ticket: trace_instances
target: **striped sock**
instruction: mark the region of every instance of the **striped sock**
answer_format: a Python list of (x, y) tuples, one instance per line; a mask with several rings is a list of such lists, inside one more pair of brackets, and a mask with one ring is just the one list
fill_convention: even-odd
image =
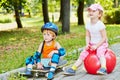
[(56, 67), (52, 66), (51, 65), (50, 71), (54, 72), (56, 69)]

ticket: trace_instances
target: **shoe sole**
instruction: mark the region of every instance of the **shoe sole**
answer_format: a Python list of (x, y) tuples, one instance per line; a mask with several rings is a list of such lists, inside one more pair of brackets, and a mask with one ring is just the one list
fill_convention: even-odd
[(99, 75), (104, 75), (108, 73), (98, 72), (96, 73)]
[(64, 73), (64, 75), (70, 76), (74, 76), (75, 74)]
[(69, 76), (74, 76), (76, 74), (71, 74), (66, 72), (65, 70), (66, 68), (64, 66), (62, 70), (65, 72), (62, 74)]

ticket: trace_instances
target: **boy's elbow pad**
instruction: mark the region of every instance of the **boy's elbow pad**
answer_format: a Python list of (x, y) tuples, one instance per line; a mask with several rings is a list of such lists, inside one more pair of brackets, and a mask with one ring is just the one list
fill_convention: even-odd
[(34, 57), (35, 60), (40, 59), (41, 55), (41, 53), (37, 51), (34, 53), (33, 59)]
[(57, 51), (59, 52), (59, 56), (61, 56), (65, 55), (66, 51), (64, 48), (61, 48)]
[(36, 63), (41, 62), (41, 53), (37, 51), (35, 52), (33, 57), (36, 62)]
[(36, 63), (42, 62), (41, 61), (40, 57), (39, 59), (36, 60)]
[(27, 66), (29, 64), (34, 64), (33, 56), (29, 56), (31, 57), (26, 58), (25, 62)]

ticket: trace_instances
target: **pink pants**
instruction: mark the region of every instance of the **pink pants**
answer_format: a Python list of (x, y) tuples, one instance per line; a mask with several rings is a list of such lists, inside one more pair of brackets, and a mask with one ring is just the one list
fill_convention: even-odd
[[(98, 48), (97, 49), (96, 54), (98, 57), (99, 59), (102, 55), (103, 57), (108, 47), (108, 43), (103, 43), (103, 45), (102, 45)], [(87, 57), (89, 53), (87, 53), (89, 52), (85, 50), (83, 51), (82, 51), (79, 58), (83, 60)], [(92, 45), (94, 44), (89, 44)]]

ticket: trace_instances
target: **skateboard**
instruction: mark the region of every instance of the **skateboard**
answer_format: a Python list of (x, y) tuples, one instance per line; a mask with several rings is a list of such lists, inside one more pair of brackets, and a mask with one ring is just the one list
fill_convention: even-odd
[[(51, 67), (44, 67), (44, 69), (43, 70), (35, 69), (31, 70), (31, 72), (33, 76), (34, 77), (45, 76), (45, 74), (49, 72), (50, 68)], [(55, 73), (59, 72), (63, 70), (62, 68), (67, 65), (67, 61), (65, 60), (61, 60), (57, 67), (56, 66), (56, 70)]]
[[(36, 78), (44, 76), (47, 76), (45, 75), (49, 72), (50, 68), (51, 67), (44, 67), (44, 69), (42, 70), (33, 68), (31, 71), (31, 74), (22, 73), (19, 75), (24, 76), (30, 78), (31, 77)], [(55, 73), (60, 72), (64, 69), (61, 69), (67, 65), (67, 61), (65, 60), (60, 60), (58, 66), (57, 65)]]

